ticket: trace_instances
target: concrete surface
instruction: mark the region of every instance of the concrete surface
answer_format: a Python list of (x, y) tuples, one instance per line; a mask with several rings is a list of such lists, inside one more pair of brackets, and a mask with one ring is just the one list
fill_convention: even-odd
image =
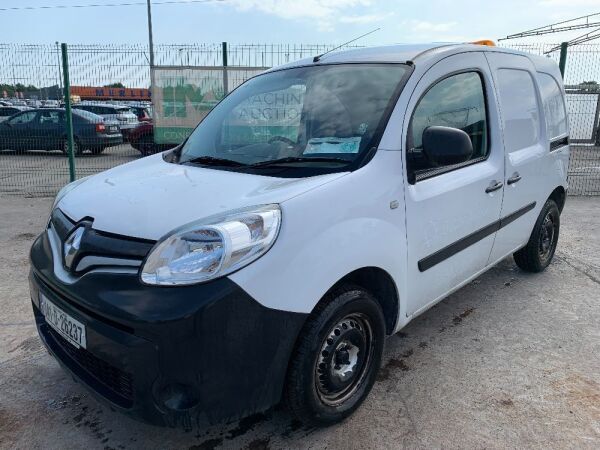
[(97, 403), (82, 387), (74, 383), (42, 348), (32, 323), (27, 282), (27, 253), (34, 236), (41, 231), (50, 206), (50, 199), (0, 198), (0, 403), (0, 447), (6, 449), (56, 448), (117, 449), (307, 448), (350, 449), (379, 448), (600, 448), (600, 198), (569, 198), (563, 216), (560, 242), (555, 260), (544, 274), (524, 274), (508, 259), (415, 320), (399, 334), (389, 339), (379, 379), (366, 403), (345, 423), (326, 429), (305, 429), (283, 410), (208, 429), (185, 431), (152, 427), (130, 420)]

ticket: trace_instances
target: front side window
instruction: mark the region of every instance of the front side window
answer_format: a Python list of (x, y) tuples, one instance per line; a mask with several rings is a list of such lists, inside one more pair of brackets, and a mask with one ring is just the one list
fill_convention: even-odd
[(181, 149), (179, 163), (209, 165), (223, 169), (275, 175), (270, 169), (277, 169), (276, 176), (305, 176), (344, 170), (377, 145), (400, 84), (409, 69), (404, 64), (341, 64), (301, 67), (271, 72), (252, 78), (230, 94), (212, 110), (190, 136)]
[(446, 169), (450, 170), (455, 167), (441, 167), (428, 159), (423, 150), (422, 139), (423, 133), (429, 126), (444, 126), (460, 129), (468, 134), (472, 142), (473, 152), (470, 160), (460, 166), (485, 158), (488, 154), (486, 104), (483, 83), (480, 75), (476, 72), (466, 72), (447, 77), (433, 85), (423, 96), (419, 101), (412, 115), (408, 131), (407, 154), (407, 165), (409, 174), (413, 174), (417, 180), (425, 178), (433, 174), (441, 173)]
[(38, 112), (32, 111), (20, 114), (16, 116), (9, 120), (9, 121), (11, 125), (24, 124), (28, 124), (34, 121), (35, 118)]

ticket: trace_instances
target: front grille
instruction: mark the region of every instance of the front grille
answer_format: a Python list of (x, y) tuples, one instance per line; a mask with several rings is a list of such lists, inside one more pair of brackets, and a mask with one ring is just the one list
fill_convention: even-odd
[[(91, 377), (113, 393), (116, 394), (117, 398), (108, 398), (123, 407), (130, 407), (133, 402), (133, 381), (131, 375), (117, 368), (97, 357), (87, 350), (82, 348), (76, 348), (65, 340), (63, 337), (47, 325), (46, 328), (49, 335), (60, 348), (63, 354), (69, 357), (72, 362), (81, 370), (75, 370), (76, 374), (81, 376), (80, 371), (85, 371), (87, 378)], [(62, 361), (69, 366), (68, 361)]]

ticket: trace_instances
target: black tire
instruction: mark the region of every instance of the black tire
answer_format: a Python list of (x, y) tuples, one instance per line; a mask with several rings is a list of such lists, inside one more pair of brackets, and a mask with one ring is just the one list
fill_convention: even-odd
[(332, 291), (317, 306), (304, 325), (297, 342), (289, 364), (284, 397), (286, 404), (296, 417), (309, 426), (327, 426), (341, 421), (350, 415), (359, 407), (371, 390), (381, 363), (385, 337), (385, 323), (383, 313), (379, 304), (371, 294), (358, 286), (347, 284)]
[[(73, 143), (73, 152), (75, 156), (79, 156), (82, 155), (84, 150), (77, 138), (74, 138)], [(68, 155), (68, 140), (65, 138), (62, 143), (61, 150), (67, 157)]]
[(513, 254), (514, 259), (518, 267), (527, 272), (541, 272), (549, 265), (554, 255), (559, 236), (560, 222), (560, 212), (557, 205), (553, 200), (549, 199), (544, 205), (539, 215), (534, 227), (527, 245)]
[(103, 153), (105, 149), (105, 147), (96, 147), (91, 149), (91, 153), (94, 155), (99, 155)]

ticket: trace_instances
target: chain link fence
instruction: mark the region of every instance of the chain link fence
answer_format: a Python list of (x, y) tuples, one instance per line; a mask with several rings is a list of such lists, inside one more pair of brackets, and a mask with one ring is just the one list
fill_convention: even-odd
[[(600, 44), (580, 44), (568, 48), (567, 52), (564, 79), (567, 108), (569, 116), (571, 151), (569, 173), (568, 177), (570, 195), (600, 195)], [(560, 44), (547, 44), (543, 43), (525, 44), (520, 43), (510, 44), (503, 42), (504, 46), (539, 55), (543, 55), (554, 60), (559, 64), (560, 52)]]
[[(68, 70), (73, 108), (74, 158), (76, 177), (81, 178), (171, 147), (179, 142), (155, 144), (155, 126), (152, 122), (153, 108), (164, 108), (166, 100), (153, 103), (150, 90), (151, 78), (148, 47), (144, 45), (69, 45), (68, 50)], [(63, 105), (63, 67), (59, 43), (52, 45), (0, 44), (0, 176), (0, 192), (31, 196), (50, 196), (69, 181), (69, 164)], [(570, 120), (572, 148), (571, 165), (569, 173), (570, 193), (578, 195), (600, 195), (600, 136), (599, 125), (600, 97), (600, 44), (585, 44), (568, 48), (565, 82)], [(334, 45), (243, 44), (231, 45), (219, 44), (156, 45), (154, 51), (155, 66), (183, 73), (188, 68), (206, 68), (207, 82), (223, 86), (222, 91), (212, 93), (215, 101), (261, 69), (316, 55), (332, 49)], [(513, 48), (537, 54), (545, 54), (558, 62), (560, 50), (558, 46), (550, 44), (509, 44)], [(229, 67), (227, 74), (215, 69)]]
[[(179, 142), (155, 144), (152, 120), (154, 106), (151, 99), (150, 57), (147, 45), (68, 45), (68, 72), (71, 88), (71, 102), (73, 106), (74, 162), (76, 177), (81, 178), (174, 146)], [(46, 196), (54, 194), (69, 181), (69, 163), (63, 91), (64, 75), (60, 45), (30, 45), (0, 44), (0, 161), (0, 193), (11, 193), (30, 196)], [(335, 45), (247, 44), (212, 44), (156, 45), (154, 49), (155, 66), (183, 71), (187, 68), (217, 68), (227, 65), (232, 73), (227, 83), (231, 90), (256, 73), (258, 68), (267, 68), (325, 52)], [(222, 72), (213, 70), (206, 78), (213, 76), (223, 77)], [(254, 70), (236, 71), (236, 67), (256, 68)]]

